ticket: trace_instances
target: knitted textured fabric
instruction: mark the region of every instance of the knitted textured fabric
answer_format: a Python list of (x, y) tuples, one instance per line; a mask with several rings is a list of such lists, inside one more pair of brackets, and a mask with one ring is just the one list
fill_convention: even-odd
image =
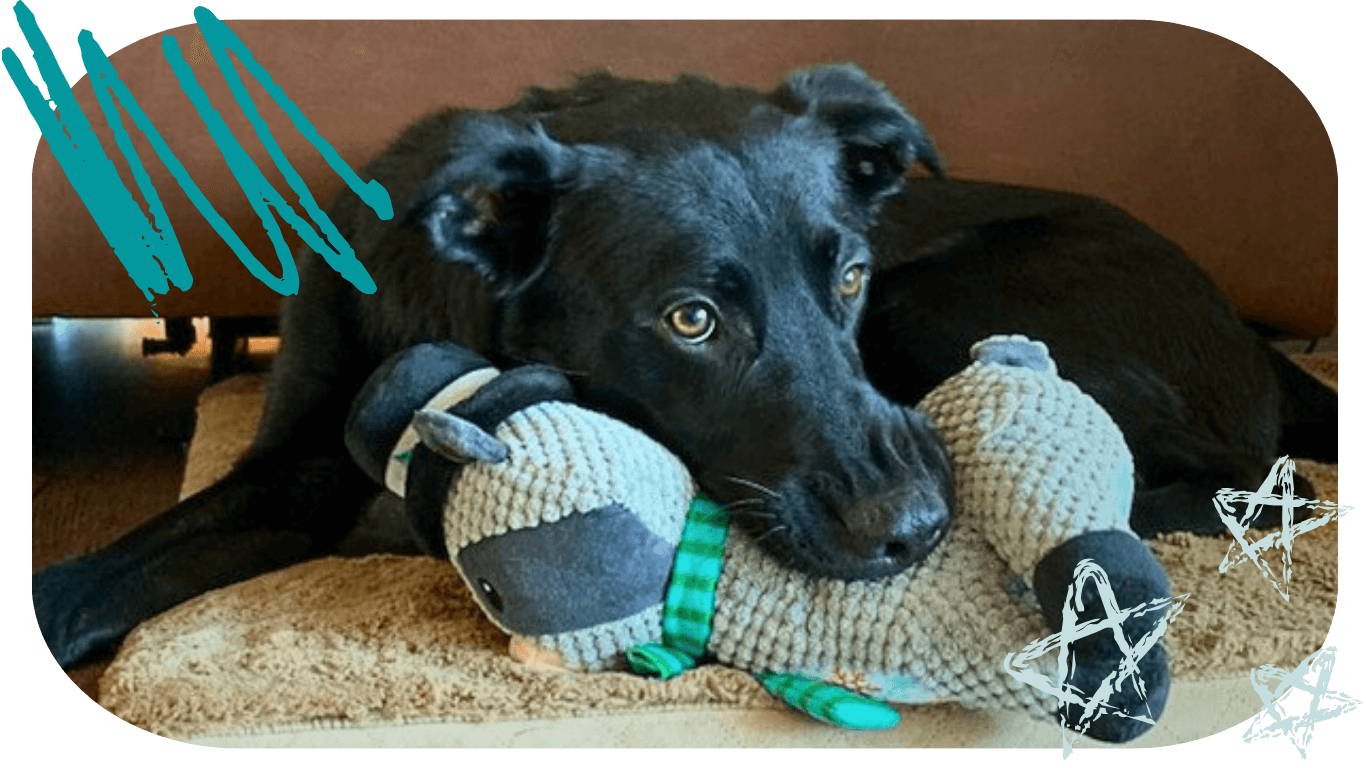
[[(1133, 486), (1131, 458), (1118, 427), (1092, 399), (1058, 376), (1044, 345), (1014, 336), (993, 338), (973, 346), (974, 363), (936, 388), (920, 404), (946, 442), (954, 467), (958, 517), (945, 539), (920, 566), (883, 581), (848, 583), (799, 573), (783, 566), (743, 536), (729, 537), (710, 648), (720, 661), (748, 670), (796, 671), (870, 692), (881, 699), (912, 702), (952, 699), (971, 707), (1026, 708), (1044, 716), (1057, 702), (1004, 672), (1003, 657), (1050, 633), (1043, 617), (1016, 586), (1017, 579), (1027, 580), (1041, 558), (1059, 544), (1089, 530), (1127, 530)], [(1032, 345), (1047, 364), (1044, 369), (993, 361), (991, 344)]]
[[(717, 583), (724, 567), (730, 519), (729, 512), (700, 495), (691, 503), (672, 571), (663, 609), (663, 643), (643, 644), (627, 650), (626, 657), (634, 672), (661, 679), (668, 679), (697, 666), (700, 656), (706, 652), (713, 632)], [(882, 729), (899, 723), (899, 714), (884, 703), (804, 674), (783, 672), (755, 672), (755, 677), (774, 696), (824, 722), (843, 727), (858, 729)]]
[[(508, 450), (508, 460), (498, 464), (476, 463), (465, 467), (452, 486), (445, 509), (447, 547), (454, 554), (473, 542), (556, 521), (569, 514), (584, 514), (615, 505), (631, 510), (647, 529), (673, 549), (678, 546), (684, 521), (680, 514), (695, 492), (688, 472), (674, 455), (626, 424), (566, 402), (535, 404), (506, 418), (493, 434)], [(569, 665), (588, 670), (619, 668), (626, 664), (621, 649), (661, 640), (661, 606), (656, 604), (630, 616), (584, 628), (528, 638), (538, 646), (558, 652)], [(517, 632), (490, 613), (491, 620), (513, 635)], [(472, 584), (457, 558), (455, 564)]]
[(616, 502), (631, 510), (652, 533), (676, 547), (682, 532), (682, 512), (696, 491), (685, 467), (673, 454), (625, 423), (565, 402), (535, 404), (508, 417), (497, 428), (493, 436), (508, 449), (509, 460), (499, 464), (475, 463), (464, 468), (450, 491), (445, 514), (447, 544), (452, 553), (475, 541), (555, 521), (568, 514), (588, 512)]
[[(1035, 564), (1056, 546), (1086, 531), (1127, 530), (1133, 465), (1117, 426), (1094, 401), (1058, 376), (1044, 346), (1020, 337), (993, 337), (973, 347), (974, 363), (931, 393), (921, 405), (945, 438), (954, 468), (958, 513), (943, 540), (919, 566), (879, 582), (845, 582), (811, 576), (784, 566), (741, 534), (727, 537), (708, 650), (724, 663), (755, 672), (796, 672), (890, 701), (918, 703), (951, 699), (972, 707), (1023, 708), (1044, 716), (1056, 709), (1056, 701), (1005, 672), (1004, 657), (1051, 632), (1026, 586)], [(444, 502), (445, 543), (474, 592), (487, 585), (501, 600), (480, 599), (491, 619), (506, 631), (559, 653), (567, 666), (591, 670), (620, 665), (631, 646), (660, 641), (660, 610), (673, 552), (678, 546), (694, 486), (678, 459), (636, 429), (560, 401), (526, 406), (499, 421), (492, 435), (508, 449), (506, 461), (466, 463), (453, 481)], [(642, 551), (663, 567), (658, 581), (629, 577)], [(627, 610), (590, 612), (619, 592), (638, 598)], [(483, 570), (482, 576), (461, 565), (472, 552)], [(610, 583), (599, 575), (618, 569), (629, 578)], [(624, 532), (633, 526), (648, 532), (630, 541)], [(602, 525), (564, 526), (577, 520), (600, 520)], [(508, 599), (526, 611), (513, 618)], [(550, 558), (556, 570), (546, 573), (541, 558)]]
[(961, 519), (929, 557), (917, 568), (877, 582), (848, 582), (808, 576), (784, 567), (742, 535), (732, 535), (728, 541), (725, 566), (717, 588), (717, 607), (709, 650), (724, 664), (753, 671), (794, 671), (842, 685), (884, 700), (912, 703), (952, 700), (976, 708), (1024, 708), (1044, 717), (1057, 707), (1052, 698), (1010, 676), (1002, 667), (1005, 655), (1051, 633), (1042, 615), (1012, 588), (1013, 575), (974, 522)]
[(1127, 530), (1133, 491), (1132, 458), (1118, 428), (1108, 414), (1074, 384), (1058, 376), (1043, 344), (1018, 336), (990, 338), (973, 346), (973, 357), (1004, 341), (1033, 345), (1045, 356), (1047, 371), (978, 360), (928, 394), (917, 407), (928, 415), (946, 444), (953, 461), (958, 506), (980, 520), (981, 528), (1014, 573), (1030, 577), (1041, 558), (1059, 544), (1091, 530)]
[[(628, 666), (623, 650), (642, 645), (661, 643), (662, 637), (662, 621), (661, 606), (656, 605), (625, 618), (576, 630), (549, 635), (537, 635), (527, 638), (539, 648), (551, 650), (559, 654), (568, 667), (585, 671), (621, 670)], [(505, 627), (500, 627), (511, 634), (516, 634)]]
[[(684, 522), (678, 512), (695, 495), (691, 477), (678, 459), (629, 425), (565, 402), (569, 382), (552, 369), (532, 365), (501, 373), (482, 357), (451, 343), (418, 344), (385, 360), (358, 395), (347, 424), (347, 446), (363, 470), (405, 499), (413, 527), (430, 551), (447, 553), (494, 624), (539, 646), (556, 650), (570, 665), (596, 670), (625, 663), (619, 649), (660, 639), (661, 599)], [(505, 557), (506, 542), (521, 542)]]

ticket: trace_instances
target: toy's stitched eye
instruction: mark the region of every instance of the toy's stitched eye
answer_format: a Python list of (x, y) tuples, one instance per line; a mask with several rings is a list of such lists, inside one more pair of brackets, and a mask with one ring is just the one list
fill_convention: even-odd
[(698, 344), (708, 339), (714, 332), (716, 325), (716, 311), (710, 303), (699, 300), (691, 300), (669, 309), (665, 317), (673, 333), (682, 340), (691, 344)]
[(854, 264), (846, 268), (842, 275), (836, 289), (840, 296), (846, 300), (856, 299), (864, 290), (867, 282), (868, 272), (867, 266), (863, 264)]
[(480, 591), (494, 610), (502, 612), (503, 608), (503, 603), (501, 598), (498, 593), (488, 581), (482, 577), (477, 579), (477, 583)]

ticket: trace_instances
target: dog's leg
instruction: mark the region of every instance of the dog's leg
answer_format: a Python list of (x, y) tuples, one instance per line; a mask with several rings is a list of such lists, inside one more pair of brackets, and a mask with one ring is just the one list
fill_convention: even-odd
[(250, 452), (229, 476), (96, 552), (54, 564), (32, 575), (33, 599), (39, 626), (54, 656), (65, 668), (112, 649), (140, 622), (200, 593), (330, 552), (353, 526), (363, 505), (377, 488), (355, 465), (344, 449), (342, 425), (370, 361), (356, 349), (354, 328), (345, 325), (355, 312), (344, 304), (347, 294), (335, 290), (314, 273), (284, 310), (284, 344), (272, 367), (271, 388), (261, 430)]
[[(1133, 453), (1138, 484), (1130, 523), (1139, 536), (1148, 537), (1160, 532), (1182, 530), (1215, 535), (1228, 530), (1214, 510), (1214, 497), (1219, 490), (1252, 491), (1258, 489), (1270, 471), (1275, 457), (1256, 457), (1229, 445), (1227, 440), (1219, 440), (1193, 418), (1190, 407), (1174, 388), (1140, 363), (1075, 356), (1060, 365), (1060, 371), (1099, 402), (1119, 425)], [(1250, 524), (1259, 528), (1280, 524), (1280, 514), (1277, 508), (1264, 507)], [(1313, 494), (1313, 485), (1296, 474), (1296, 495)], [(1259, 417), (1274, 422), (1274, 412)], [(1297, 519), (1309, 513), (1302, 511)]]
[(1278, 453), (1328, 463), (1337, 463), (1338, 435), (1338, 398), (1334, 391), (1275, 350), (1268, 348), (1267, 353), (1271, 360), (1281, 384), (1282, 398), (1282, 427)]
[(95, 553), (60, 562), (34, 574), (32, 586), (35, 611), (43, 637), (63, 668), (111, 651), (136, 624), (196, 595), (325, 553), (343, 533), (352, 508), (374, 492), (374, 486), (342, 456), (323, 456), (291, 461), (263, 458), (243, 466), (226, 479), (196, 495)]
[[(1059, 210), (1020, 219), (991, 220), (923, 245), (912, 236), (918, 228), (935, 224), (914, 207), (899, 207), (883, 247), (920, 254), (874, 276), (860, 342), (869, 379), (889, 398), (914, 404), (930, 388), (968, 363), (967, 347), (993, 333), (1022, 333), (1047, 343), (1061, 374), (1097, 400), (1119, 424), (1134, 457), (1138, 483), (1132, 526), (1144, 536), (1171, 529), (1220, 534), (1226, 530), (1213, 505), (1219, 489), (1257, 490), (1279, 455), (1334, 456), (1336, 419), (1336, 397), (1257, 338), (1235, 315), (1232, 305), (1181, 251), (1126, 216), (1099, 204), (1058, 197)], [(959, 202), (985, 217), (998, 208), (1044, 194), (990, 186), (948, 184), (946, 189), (966, 196)], [(1297, 477), (1296, 495), (1312, 494), (1312, 485)], [(1275, 524), (1266, 509), (1254, 525)], [(918, 204), (933, 197), (924, 189)]]

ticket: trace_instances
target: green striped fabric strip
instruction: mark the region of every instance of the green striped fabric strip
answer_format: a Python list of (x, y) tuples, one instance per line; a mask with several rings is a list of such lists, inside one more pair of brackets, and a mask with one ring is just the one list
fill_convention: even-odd
[(697, 666), (695, 658), (677, 649), (661, 644), (650, 643), (637, 645), (627, 651), (626, 658), (633, 672), (667, 680)]
[(729, 522), (728, 512), (699, 494), (691, 503), (685, 521), (662, 611), (662, 644), (642, 644), (627, 650), (627, 660), (634, 672), (668, 679), (696, 666), (697, 658), (704, 654), (711, 634), (711, 622), (714, 611), (716, 586), (722, 567)]
[(837, 686), (799, 674), (766, 672), (754, 674), (760, 683), (773, 695), (791, 706), (827, 723), (850, 729), (883, 729), (895, 726), (899, 721), (899, 713), (887, 703), (867, 697)]
[[(730, 518), (725, 509), (699, 495), (691, 501), (662, 610), (662, 644), (642, 644), (628, 650), (627, 659), (634, 672), (668, 679), (696, 666), (696, 659), (704, 655), (710, 638), (716, 588), (722, 569)], [(876, 729), (892, 727), (899, 722), (899, 714), (890, 705), (804, 675), (763, 672), (754, 675), (769, 692), (789, 705), (825, 722), (852, 729)]]
[(699, 494), (692, 502), (689, 508), (663, 609), (663, 643), (698, 658), (704, 654), (710, 637), (716, 585), (721, 572), (729, 523), (728, 512)]

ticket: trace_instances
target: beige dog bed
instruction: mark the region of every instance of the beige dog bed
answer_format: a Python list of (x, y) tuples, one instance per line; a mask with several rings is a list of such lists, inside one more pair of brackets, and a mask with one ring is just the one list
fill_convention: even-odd
[[(100, 682), (100, 703), (121, 718), (155, 733), (200, 744), (243, 746), (954, 746), (1060, 747), (1059, 728), (1012, 713), (969, 712), (954, 706), (904, 707), (901, 725), (886, 732), (850, 732), (819, 724), (774, 702), (747, 674), (711, 665), (663, 683), (620, 673), (588, 675), (523, 667), (508, 658), (506, 637), (485, 620), (449, 563), (421, 557), (376, 556), (358, 559), (331, 558), (310, 562), (201, 596), (144, 624), (130, 636)], [(1266, 662), (1290, 669), (1321, 645), (1331, 622), (1337, 589), (1337, 526), (1332, 524), (1295, 540), (1293, 603), (1288, 605), (1250, 564), (1221, 575), (1217, 570), (1231, 540), (1170, 534), (1154, 544), (1177, 593), (1193, 593), (1168, 635), (1176, 682), (1164, 720), (1132, 746), (1156, 746), (1194, 740), (1246, 721), (1262, 706), (1248, 682), (1249, 670)], [(263, 378), (241, 376), (204, 392), (183, 493), (189, 494), (218, 478), (249, 442), (259, 416)], [(1299, 462), (1299, 470), (1316, 482), (1320, 497), (1336, 500), (1336, 467)], [(1330, 381), (1336, 374), (1336, 357), (1328, 353), (1300, 361)]]

